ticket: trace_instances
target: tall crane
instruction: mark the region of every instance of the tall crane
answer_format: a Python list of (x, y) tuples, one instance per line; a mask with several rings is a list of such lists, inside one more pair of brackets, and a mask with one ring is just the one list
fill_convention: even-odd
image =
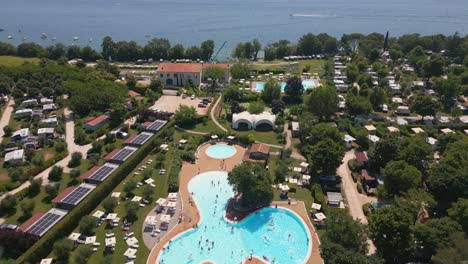
[(215, 55), (210, 58), (210, 61), (215, 61), (220, 52), (223, 48), (227, 42), (228, 41), (224, 41), (220, 48), (218, 50)]

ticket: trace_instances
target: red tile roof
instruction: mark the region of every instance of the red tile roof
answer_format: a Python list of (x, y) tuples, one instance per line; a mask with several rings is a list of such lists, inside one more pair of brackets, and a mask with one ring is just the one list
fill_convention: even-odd
[(53, 203), (57, 203), (61, 202), (64, 198), (74, 190), (75, 190), (75, 187), (69, 187), (66, 189), (60, 194), (54, 198), (51, 202)]
[(102, 115), (100, 116), (95, 118), (87, 122), (86, 124), (90, 126), (95, 126), (109, 119), (110, 118), (106, 115)]
[(128, 90), (128, 96), (131, 97), (135, 97), (142, 96), (140, 94), (134, 91), (130, 90)]
[(374, 181), (375, 179), (375, 178), (369, 175), (367, 171), (368, 170), (363, 170), (361, 171), (361, 175), (365, 180), (366, 181)]
[(80, 177), (83, 181), (84, 180), (88, 178), (101, 167), (99, 166), (95, 166), (89, 170), (84, 174)]
[(200, 73), (202, 68), (201, 64), (189, 63), (161, 63), (158, 68), (158, 72), (177, 73)]
[(138, 136), (136, 135), (132, 135), (128, 137), (124, 142), (124, 144), (129, 144)]
[(225, 69), (225, 70), (230, 69), (230, 64), (203, 64), (203, 69), (205, 69), (209, 67), (217, 67)]
[(269, 146), (264, 144), (253, 144), (250, 149), (251, 154), (253, 152), (258, 152), (266, 154), (270, 153), (269, 152)]
[(114, 155), (115, 156), (120, 150), (121, 149), (116, 149), (114, 150), (105, 156), (104, 159), (105, 160), (107, 161), (112, 159)]
[(356, 152), (355, 155), (357, 161), (360, 162), (367, 162), (368, 160), (367, 155), (363, 152)]
[(146, 127), (150, 126), (153, 122), (145, 122), (144, 121), (143, 126)]
[(20, 231), (24, 232), (37, 221), (46, 213), (37, 213), (34, 215), (21, 225), (20, 226), (18, 229)]

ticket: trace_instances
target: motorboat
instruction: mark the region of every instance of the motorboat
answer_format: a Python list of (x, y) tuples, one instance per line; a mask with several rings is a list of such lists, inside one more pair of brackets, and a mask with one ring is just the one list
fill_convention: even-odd
[(46, 33), (42, 33), (41, 36), (42, 39), (46, 39), (47, 38), (47, 34)]

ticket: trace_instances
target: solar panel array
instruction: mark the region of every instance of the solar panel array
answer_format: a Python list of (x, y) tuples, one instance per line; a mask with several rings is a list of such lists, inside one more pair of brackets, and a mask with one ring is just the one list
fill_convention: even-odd
[(99, 168), (96, 172), (91, 175), (88, 179), (92, 179), (98, 181), (102, 181), (110, 175), (116, 168), (116, 167), (109, 166), (103, 165), (103, 166)]
[(64, 216), (56, 214), (49, 212), (48, 212), (31, 226), (27, 231), (27, 233), (33, 234), (39, 236), (41, 236), (47, 231), (59, 220)]
[(120, 161), (124, 161), (132, 154), (136, 151), (136, 149), (130, 148), (124, 148), (122, 149), (112, 157), (112, 160)]
[(157, 120), (155, 121), (151, 124), (151, 125), (147, 127), (148, 130), (153, 131), (158, 131), (168, 122), (164, 120)]
[(90, 192), (94, 189), (90, 187), (80, 186), (74, 190), (66, 197), (60, 202), (63, 203), (75, 205), (90, 193)]
[(148, 140), (148, 139), (154, 135), (153, 133), (141, 133), (131, 141), (131, 143), (137, 145), (141, 145), (145, 144)]

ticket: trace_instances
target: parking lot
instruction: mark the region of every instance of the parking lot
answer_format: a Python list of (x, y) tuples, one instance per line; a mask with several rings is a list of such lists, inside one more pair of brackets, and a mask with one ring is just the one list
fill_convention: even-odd
[(198, 103), (199, 104), (201, 100), (200, 98), (196, 98), (192, 100), (190, 97), (182, 98), (182, 96), (175, 96), (163, 95), (160, 99), (156, 101), (154, 105), (150, 108), (153, 109), (157, 109), (166, 111), (170, 112), (174, 112), (178, 109), (179, 105), (193, 106), (197, 109), (197, 113), (200, 115), (206, 115), (208, 110), (209, 104), (208, 106), (207, 104), (205, 108), (198, 107)]

